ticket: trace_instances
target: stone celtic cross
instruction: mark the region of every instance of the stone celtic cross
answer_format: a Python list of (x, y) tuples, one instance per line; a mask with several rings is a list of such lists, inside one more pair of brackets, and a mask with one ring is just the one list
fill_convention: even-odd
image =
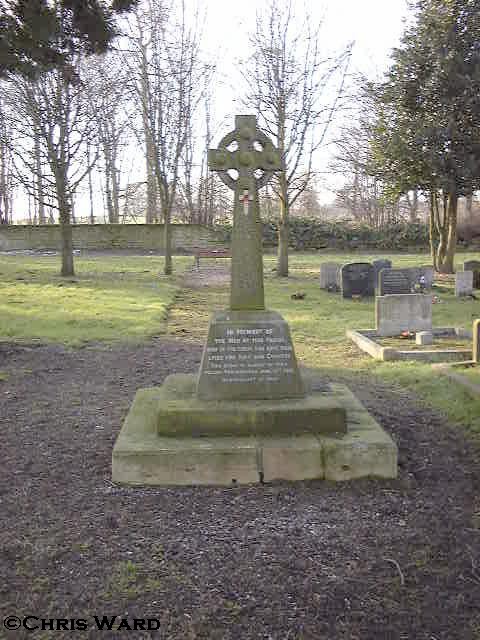
[(211, 170), (217, 172), (221, 180), (235, 192), (234, 202), (232, 242), (232, 265), (230, 303), (231, 310), (264, 310), (262, 243), (261, 225), (259, 212), (258, 189), (266, 185), (272, 177), (274, 171), (281, 171), (283, 167), (280, 154), (268, 137), (257, 128), (256, 116), (238, 114), (235, 118), (235, 129), (222, 138), (217, 149), (210, 149), (208, 153), (208, 162)]

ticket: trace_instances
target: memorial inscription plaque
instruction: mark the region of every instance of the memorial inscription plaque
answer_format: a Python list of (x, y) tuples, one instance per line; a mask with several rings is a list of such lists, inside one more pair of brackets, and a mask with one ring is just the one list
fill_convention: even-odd
[(298, 372), (298, 367), (287, 323), (275, 312), (267, 311), (251, 315), (246, 322), (245, 313), (231, 311), (217, 312), (212, 320), (200, 367), (202, 374), (199, 380), (197, 391), (198, 396), (205, 399), (216, 398), (254, 399), (292, 397), (301, 397), (304, 393)]

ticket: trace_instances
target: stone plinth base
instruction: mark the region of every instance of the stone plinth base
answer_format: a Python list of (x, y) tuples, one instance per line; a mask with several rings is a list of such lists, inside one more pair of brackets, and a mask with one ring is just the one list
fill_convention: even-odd
[(168, 377), (158, 392), (157, 431), (159, 436), (176, 437), (254, 436), (308, 433), (338, 434), (346, 432), (346, 411), (334, 394), (315, 391), (300, 399), (256, 400), (227, 400), (215, 401), (198, 399), (195, 392), (195, 376), (188, 374), (176, 374)]
[[(260, 413), (245, 409), (243, 430), (238, 430), (238, 422), (232, 421), (233, 413), (223, 412), (222, 418), (209, 419), (206, 413), (191, 411), (190, 434), (185, 416), (180, 420), (181, 430), (177, 426), (178, 411), (172, 410), (170, 427), (164, 417), (169, 413), (165, 398), (177, 395), (177, 401), (191, 397), (195, 382), (195, 376), (171, 376), (164, 387), (139, 390), (115, 444), (112, 457), (112, 478), (114, 482), (136, 485), (232, 485), (284, 480), (318, 479), (347, 480), (368, 476), (391, 478), (397, 475), (397, 446), (344, 385), (331, 384), (328, 390), (314, 391), (305, 398), (304, 403), (316, 404), (318, 423), (312, 421), (315, 412), (296, 417), (292, 407), (288, 418), (278, 413), (280, 429), (276, 431), (274, 422), (264, 419), (269, 412), (267, 405)], [(346, 417), (346, 433), (332, 433), (338, 426), (341, 413), (336, 409), (341, 409)], [(212, 428), (210, 435), (193, 437), (194, 433), (207, 433)], [(212, 414), (217, 403), (210, 402)], [(258, 425), (253, 424), (259, 415)], [(166, 436), (166, 432), (176, 434)]]

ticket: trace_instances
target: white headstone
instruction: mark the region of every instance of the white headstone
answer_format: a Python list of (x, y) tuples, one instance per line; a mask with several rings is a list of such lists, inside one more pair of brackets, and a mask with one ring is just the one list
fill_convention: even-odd
[(342, 265), (340, 263), (332, 262), (325, 262), (320, 265), (320, 288), (324, 289), (328, 289), (331, 287), (337, 287), (338, 277), (339, 272)]
[(376, 299), (376, 328), (378, 335), (383, 337), (400, 335), (403, 331), (418, 332), (432, 330), (432, 299), (431, 295), (421, 294), (394, 294), (379, 296)]
[(460, 297), (471, 295), (473, 292), (473, 271), (457, 271), (455, 275), (455, 296)]

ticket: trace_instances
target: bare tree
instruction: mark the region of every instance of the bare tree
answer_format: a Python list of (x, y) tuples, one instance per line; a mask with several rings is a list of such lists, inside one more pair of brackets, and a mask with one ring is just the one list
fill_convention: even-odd
[(11, 143), (11, 137), (12, 133), (6, 119), (5, 106), (0, 98), (0, 224), (8, 224), (12, 218), (12, 209), (13, 193), (15, 184), (13, 168), (13, 163)]
[(172, 273), (171, 236), (170, 223), (189, 133), (189, 125), (200, 98), (207, 67), (200, 60), (200, 31), (195, 17), (190, 21), (184, 1), (168, 5), (150, 1), (137, 11), (131, 25), (129, 52), (126, 58), (133, 87), (141, 115), (148, 168), (147, 175), (147, 193), (149, 189), (149, 177), (153, 171), (164, 226), (165, 274)]
[(130, 122), (128, 111), (128, 101), (126, 96), (127, 84), (127, 73), (118, 56), (108, 54), (102, 57), (93, 58), (88, 61), (87, 72), (85, 81), (92, 117), (96, 124), (100, 155), (102, 160), (108, 219), (109, 223), (118, 223), (120, 218), (120, 179), (121, 171), (120, 167), (121, 153), (127, 142), (128, 127)]
[(256, 28), (251, 38), (252, 56), (244, 63), (242, 72), (248, 85), (246, 105), (256, 110), (260, 124), (267, 134), (273, 137), (284, 161), (285, 170), (276, 178), (276, 192), (280, 201), (279, 240), (278, 248), (277, 275), (288, 276), (289, 211), (291, 206), (307, 186), (313, 175), (313, 161), (315, 153), (323, 143), (342, 94), (351, 50), (350, 46), (336, 56), (323, 57), (320, 48), (320, 25), (314, 24), (310, 16), (306, 14), (300, 25), (294, 17), (291, 0), (271, 0), (267, 10), (257, 13)]
[(74, 275), (71, 220), (73, 197), (80, 183), (91, 167), (86, 160), (86, 142), (93, 139), (95, 131), (81, 80), (73, 66), (48, 72), (35, 81), (20, 79), (10, 82), (8, 87), (9, 121), (15, 132), (14, 143), (12, 147), (18, 176), (27, 192), (43, 205), (50, 198), (58, 211), (62, 242), (62, 261), (61, 274), (65, 276)]

